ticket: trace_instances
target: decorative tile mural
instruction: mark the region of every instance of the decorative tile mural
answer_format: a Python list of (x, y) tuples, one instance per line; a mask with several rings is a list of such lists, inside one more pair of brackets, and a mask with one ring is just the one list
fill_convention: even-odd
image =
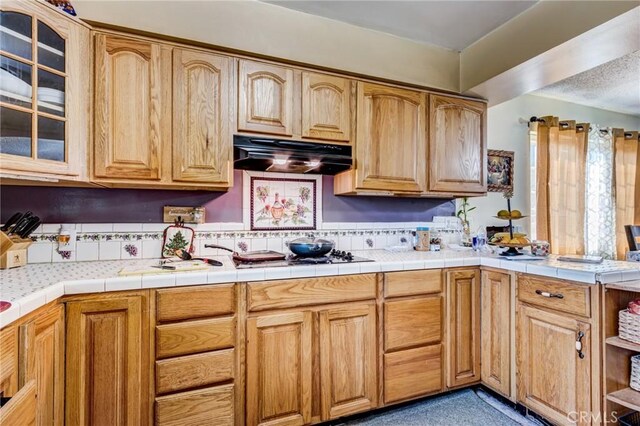
[(317, 226), (317, 184), (316, 179), (282, 178), (251, 176), (250, 185), (250, 230), (315, 230)]

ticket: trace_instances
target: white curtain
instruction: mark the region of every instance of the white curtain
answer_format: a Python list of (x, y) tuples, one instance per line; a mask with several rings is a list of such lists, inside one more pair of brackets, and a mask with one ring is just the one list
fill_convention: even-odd
[(613, 162), (614, 158), (614, 148), (611, 128), (604, 128), (597, 125), (591, 125), (588, 137), (586, 175), (586, 218), (585, 223), (586, 255), (597, 255), (612, 259), (616, 259), (616, 249), (615, 218)]

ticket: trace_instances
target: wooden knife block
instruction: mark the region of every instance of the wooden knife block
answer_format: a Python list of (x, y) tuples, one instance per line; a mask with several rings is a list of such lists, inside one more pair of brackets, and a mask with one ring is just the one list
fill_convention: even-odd
[(9, 236), (4, 232), (0, 231), (0, 269), (7, 269), (27, 265), (27, 248), (34, 242), (28, 238), (24, 239), (15, 235)]

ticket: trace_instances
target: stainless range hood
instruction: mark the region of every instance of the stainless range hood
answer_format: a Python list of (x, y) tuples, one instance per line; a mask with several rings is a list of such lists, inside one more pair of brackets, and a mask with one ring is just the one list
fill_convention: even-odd
[(304, 142), (248, 136), (234, 135), (234, 169), (260, 171), (334, 175), (350, 168), (352, 164), (352, 146), (342, 145)]

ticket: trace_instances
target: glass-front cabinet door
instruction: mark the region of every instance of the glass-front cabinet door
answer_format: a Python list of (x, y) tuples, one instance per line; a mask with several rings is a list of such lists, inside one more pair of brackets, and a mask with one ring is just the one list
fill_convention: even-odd
[(0, 170), (2, 174), (19, 177), (40, 176), (78, 180), (86, 177), (86, 149), (88, 141), (90, 91), (89, 86), (90, 61), (89, 46), (90, 37), (88, 29), (81, 23), (46, 5), (34, 1), (10, 0), (2, 4), (0, 14)]

